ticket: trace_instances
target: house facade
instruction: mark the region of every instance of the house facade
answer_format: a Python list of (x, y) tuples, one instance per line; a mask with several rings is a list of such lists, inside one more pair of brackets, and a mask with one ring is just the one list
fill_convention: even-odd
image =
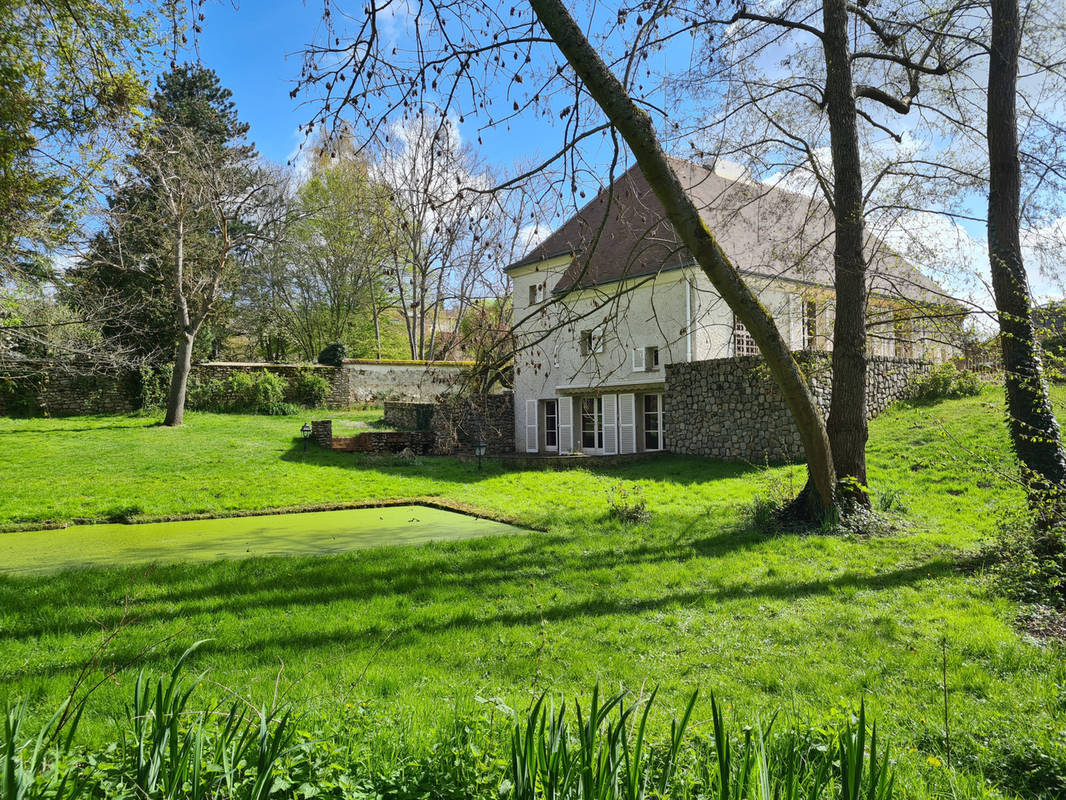
[[(514, 377), (516, 449), (525, 453), (610, 455), (669, 450), (671, 426), (685, 422), (665, 416), (666, 365), (759, 354), (752, 339), (678, 240), (639, 170), (631, 168), (520, 261), (506, 268), (512, 283), (517, 350)], [(794, 350), (830, 350), (834, 311), (831, 218), (824, 207), (807, 198), (747, 180), (735, 165), (704, 166), (676, 160), (673, 166), (712, 231), (776, 321)], [(872, 257), (868, 332), (870, 356), (918, 358), (940, 361), (952, 357), (955, 349), (943, 331), (957, 325), (958, 313), (938, 287), (893, 253), (885, 252)]]

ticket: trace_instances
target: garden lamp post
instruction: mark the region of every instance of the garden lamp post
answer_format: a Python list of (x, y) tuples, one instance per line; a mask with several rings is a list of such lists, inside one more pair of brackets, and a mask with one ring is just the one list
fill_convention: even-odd
[(301, 428), (301, 432), (303, 437), (304, 449), (305, 454), (307, 450), (307, 444), (312, 432), (312, 429), (309, 423), (305, 422)]
[(478, 460), (478, 471), (482, 471), (482, 459), (486, 453), (487, 449), (487, 444), (483, 439), (479, 439), (474, 444), (474, 452)]

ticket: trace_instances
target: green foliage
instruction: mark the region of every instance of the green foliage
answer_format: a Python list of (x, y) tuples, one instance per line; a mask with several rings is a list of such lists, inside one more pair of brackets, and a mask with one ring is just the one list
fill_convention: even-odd
[(1004, 516), (999, 523), (995, 538), (986, 551), (994, 584), (1006, 595), (1022, 602), (1046, 604), (1059, 608), (1066, 608), (1066, 521), (1038, 522), (1028, 510), (1015, 509)]
[(608, 494), (608, 514), (609, 518), (628, 524), (636, 524), (648, 521), (651, 516), (641, 488), (638, 483), (628, 486), (621, 483), (616, 483), (610, 487)]
[(919, 401), (929, 402), (944, 399), (970, 397), (980, 394), (984, 384), (976, 373), (966, 370), (958, 370), (953, 363), (948, 362), (933, 367), (930, 372), (915, 384), (914, 398)]
[(211, 380), (189, 386), (187, 404), (190, 409), (223, 412), (241, 412), (288, 416), (297, 411), (296, 407), (283, 401), (288, 386), (284, 378), (265, 370), (252, 372), (233, 371), (223, 380)]
[(342, 366), (344, 360), (347, 356), (347, 348), (342, 342), (334, 342), (323, 349), (318, 355), (317, 361), (321, 364), (338, 367)]
[[(513, 713), (508, 761), (496, 753), (491, 721), (439, 717), (436, 740), (424, 757), (404, 752), (410, 745), (396, 742), (391, 759), (373, 758), (348, 723), (317, 731), (311, 719), (298, 720), (274, 706), (248, 706), (241, 697), (224, 706), (199, 711), (191, 703), (202, 675), (189, 681), (182, 672), (203, 641), (184, 651), (168, 674), (155, 679), (141, 670), (109, 743), (93, 746), (76, 741), (85, 699), (68, 715), (69, 700), (34, 735), (22, 733), (28, 718), (23, 704), (5, 709), (5, 724), (0, 734), (0, 789), (8, 800), (73, 800), (77, 797), (206, 798), (265, 800), (276, 795), (314, 798), (390, 797), (399, 800), (422, 798), (502, 798), (506, 800), (646, 800), (696, 797), (829, 800), (892, 800), (895, 776), (887, 751), (880, 749), (875, 725), (867, 736), (865, 708), (838, 732), (795, 728), (783, 735), (773, 733), (776, 716), (766, 725), (747, 726), (740, 738), (729, 730), (722, 709), (712, 696), (713, 734), (710, 740), (692, 736), (688, 729), (699, 693), (692, 693), (679, 717), (672, 718), (667, 736), (660, 738), (649, 723), (658, 692), (639, 699), (624, 691), (602, 701), (598, 684), (587, 706), (575, 699), (573, 719), (543, 695), (525, 715)], [(356, 730), (362, 735), (374, 723), (364, 720)]]
[(165, 407), (172, 377), (172, 366), (165, 366), (142, 362), (138, 369), (138, 378), (137, 407), (143, 410), (149, 411), (161, 409)]
[(301, 370), (291, 381), (289, 387), (289, 395), (295, 402), (308, 408), (320, 408), (332, 390), (332, 385), (327, 379), (312, 370)]
[(40, 406), (38, 402), (38, 386), (36, 381), (31, 378), (15, 378), (0, 376), (0, 408), (8, 415), (14, 417), (36, 417), (40, 412)]
[(32, 279), (46, 278), (50, 272), (48, 253), (72, 233), (84, 208), (93, 199), (94, 182), (110, 162), (112, 139), (126, 129), (147, 95), (139, 73), (155, 41), (152, 14), (122, 0), (101, 3), (93, 0), (0, 0), (0, 245), (0, 281), (16, 274)]
[[(134, 608), (114, 651), (117, 664), (146, 650), (146, 669), (161, 671), (184, 649), (173, 644), (176, 619), (188, 638), (215, 638), (196, 655), (196, 670), (211, 669), (191, 708), (227, 707), (233, 686), (256, 707), (269, 706), (280, 670), (280, 694), (313, 717), (297, 727), (324, 744), (309, 767), (335, 785), (351, 774), (330, 764), (364, 763), (354, 795), (496, 796), (430, 791), (429, 785), (456, 785), (473, 771), (471, 749), (505, 762), (508, 751), (453, 727), (440, 709), (453, 707), (469, 723), (477, 694), (525, 710), (531, 687), (585, 699), (595, 678), (612, 691), (661, 682), (664, 708), (680, 712), (694, 685), (713, 686), (735, 706), (721, 708), (740, 751), (745, 723), (756, 728), (782, 706), (820, 736), (811, 746), (836, 748), (821, 732), (839, 730), (851, 703), (863, 696), (896, 760), (897, 798), (1062, 798), (1053, 781), (1066, 769), (1066, 748), (1058, 734), (1066, 725), (1066, 668), (1057, 645), (1037, 645), (1013, 628), (1014, 603), (993, 595), (974, 573), (974, 552), (995, 525), (989, 509), (1025, 503), (1021, 489), (998, 476), (1016, 469), (1003, 421), (1001, 392), (989, 386), (982, 395), (929, 407), (895, 406), (871, 422), (868, 464), (872, 492), (893, 486), (907, 497), (909, 529), (894, 537), (763, 535), (748, 526), (742, 509), (762, 487), (758, 475), (798, 490), (806, 478), (802, 466), (767, 469), (671, 455), (639, 463), (558, 470), (506, 469), (493, 459), (480, 475), (470, 463), (436, 458), (400, 468), (392, 461), (301, 446), (298, 418), (190, 413), (182, 430), (167, 429), (140, 415), (0, 422), (0, 475), (17, 475), (0, 493), (0, 524), (98, 519), (110, 508), (140, 504), (139, 521), (183, 514), (215, 514), (431, 497), (534, 528), (510, 536), (344, 551), (325, 537), (315, 556), (286, 545), (285, 556), (209, 559), (215, 539), (206, 534), (176, 545), (159, 541), (155, 567), (138, 562), (36, 576), (7, 571), (0, 583), (0, 703), (31, 694), (36, 715), (56, 708), (130, 594)], [(87, 741), (108, 741), (137, 669), (103, 685), (82, 728)], [(606, 521), (605, 494), (617, 482), (640, 485), (653, 518), (638, 529)], [(947, 759), (940, 705), (941, 638), (946, 638), (952, 758)], [(382, 416), (379, 410), (331, 412), (335, 432)], [(688, 730), (711, 736), (710, 701), (701, 696)], [(648, 721), (656, 747), (666, 740), (671, 715), (653, 712)], [(42, 549), (61, 557), (61, 531), (41, 533)], [(1066, 390), (1054, 386), (1051, 396), (1061, 408)], [(777, 723), (768, 750), (789, 727)], [(353, 736), (332, 740), (336, 725)]]

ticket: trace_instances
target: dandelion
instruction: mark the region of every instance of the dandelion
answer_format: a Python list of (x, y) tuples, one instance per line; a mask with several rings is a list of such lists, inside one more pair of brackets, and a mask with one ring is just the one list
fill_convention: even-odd
[(927, 763), (931, 766), (935, 768), (942, 767), (942, 761), (934, 756), (929, 756), (927, 759)]

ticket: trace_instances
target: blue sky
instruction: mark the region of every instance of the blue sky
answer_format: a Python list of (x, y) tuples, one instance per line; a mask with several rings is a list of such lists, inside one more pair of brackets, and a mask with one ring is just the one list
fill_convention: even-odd
[[(250, 136), (266, 159), (280, 164), (293, 156), (302, 138), (297, 127), (311, 118), (312, 110), (301, 97), (290, 99), (289, 95), (300, 73), (303, 49), (315, 38), (321, 24), (321, 6), (320, 2), (297, 0), (223, 0), (219, 3), (205, 5), (205, 30), (198, 38), (199, 56), (204, 65), (218, 72), (223, 86), (232, 90), (240, 118), (251, 125)], [(518, 158), (536, 156), (538, 142), (528, 126), (520, 126), (487, 140), (482, 155), (495, 164), (508, 165)], [(185, 58), (193, 61), (198, 53), (190, 46)], [(464, 137), (474, 137), (473, 131), (463, 130)]]

